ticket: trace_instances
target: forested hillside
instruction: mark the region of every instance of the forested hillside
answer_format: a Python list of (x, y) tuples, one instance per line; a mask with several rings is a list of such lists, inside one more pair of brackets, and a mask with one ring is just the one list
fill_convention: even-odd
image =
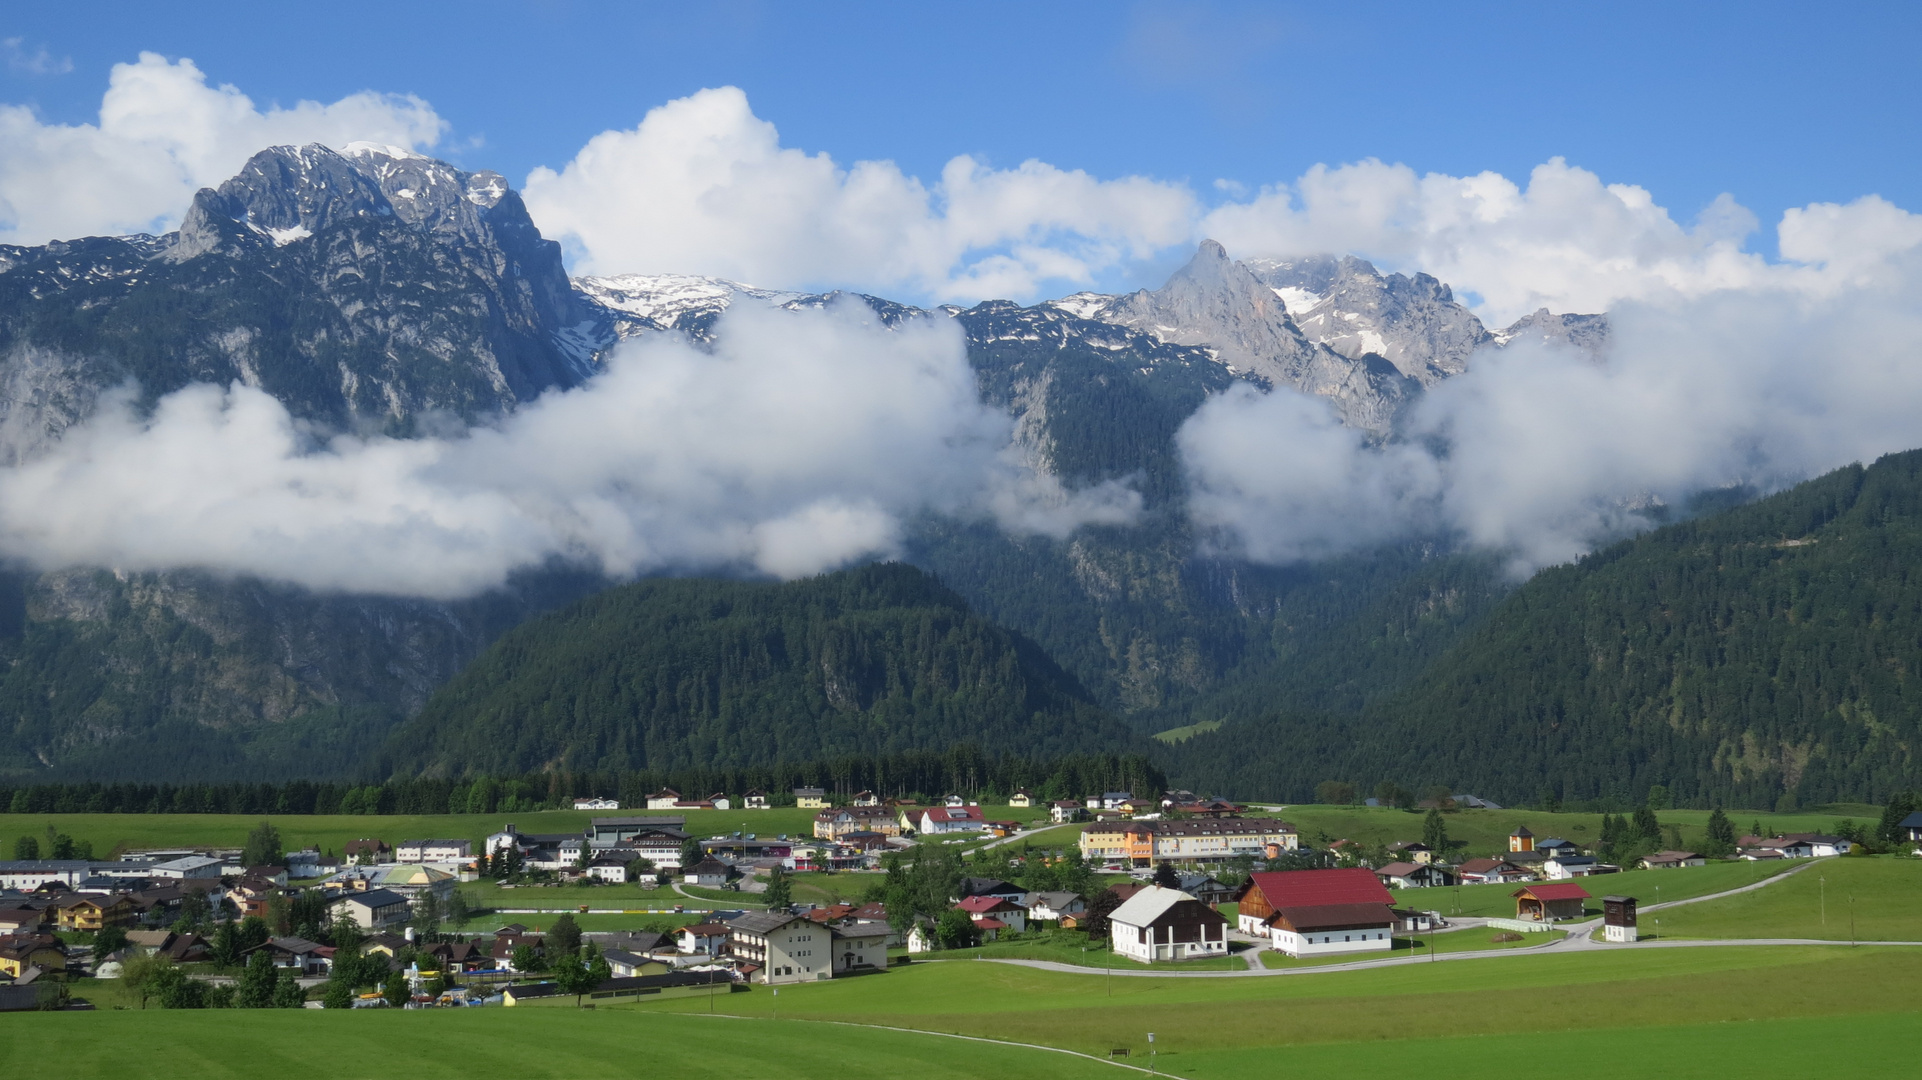
[(783, 585), (703, 579), (653, 580), (615, 588), (529, 622), (504, 636), (434, 696), (417, 718), (397, 731), (389, 747), (392, 769), (440, 775), (506, 775), (546, 768), (621, 770), (737, 767), (941, 747), (962, 742), (1034, 756), (1137, 747), (1137, 738), (1104, 712), (1034, 644), (972, 613), (959, 597), (913, 567), (883, 563)]
[(1177, 779), (1254, 796), (1305, 798), (1318, 780), (1395, 781), (1407, 786), (1441, 783), (1507, 802), (1532, 798), (1544, 789), (1564, 799), (1635, 798), (1658, 782), (1685, 803), (1755, 806), (1885, 798), (1922, 781), (1916, 753), (1922, 723), (1922, 450), (1838, 471), (1756, 503), (1662, 529), (1535, 576), (1402, 690), (1361, 711), (1271, 709), (1180, 745), (1170, 771)]

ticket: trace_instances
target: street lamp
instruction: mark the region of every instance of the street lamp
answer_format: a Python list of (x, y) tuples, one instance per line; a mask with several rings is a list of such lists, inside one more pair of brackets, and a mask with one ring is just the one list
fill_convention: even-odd
[(1151, 1075), (1155, 1075), (1156, 1068), (1155, 1032), (1147, 1032), (1147, 1039), (1150, 1046), (1151, 1058), (1151, 1064), (1150, 1071)]

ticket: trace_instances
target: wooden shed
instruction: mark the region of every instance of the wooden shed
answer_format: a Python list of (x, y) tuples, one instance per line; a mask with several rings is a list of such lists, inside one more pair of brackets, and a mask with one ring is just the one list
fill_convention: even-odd
[(1530, 885), (1512, 894), (1517, 901), (1516, 919), (1545, 922), (1582, 918), (1585, 913), (1584, 902), (1591, 897), (1582, 886), (1571, 883), (1547, 883)]
[(1611, 942), (1633, 943), (1638, 940), (1637, 921), (1637, 898), (1615, 895), (1603, 896), (1605, 939)]

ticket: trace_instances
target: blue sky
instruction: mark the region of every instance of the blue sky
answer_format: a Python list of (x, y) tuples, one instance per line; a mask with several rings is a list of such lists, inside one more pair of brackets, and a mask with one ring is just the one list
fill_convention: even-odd
[[(1015, 4), (591, 4), (536, 3), (264, 5), (208, 2), (181, 8), (132, 3), (17, 6), (0, 27), (9, 52), (0, 101), (31, 106), (45, 123), (94, 121), (109, 69), (147, 50), (192, 59), (214, 84), (232, 83), (261, 105), (334, 100), (360, 90), (419, 94), (452, 126), (438, 154), (523, 181), (535, 166), (561, 167), (597, 132), (634, 127), (649, 109), (709, 86), (738, 85), (786, 146), (830, 154), (840, 163), (882, 158), (931, 183), (948, 159), (964, 152), (1002, 169), (1032, 158), (1106, 178), (1137, 174), (1185, 184), (1204, 200), (1224, 197), (1216, 181), (1253, 188), (1292, 181), (1311, 166), (1373, 159), (1464, 177), (1489, 169), (1524, 183), (1531, 168), (1558, 155), (1612, 183), (1639, 184), (1685, 225), (1725, 191), (1761, 220), (1749, 249), (1774, 255), (1773, 226), (1785, 208), (1879, 193), (1900, 207), (1922, 207), (1916, 128), (1922, 9), (1913, 4), (1741, 5), (1607, 4), (1568, 14), (1537, 4)], [(1101, 285), (1151, 284), (1186, 251), (1174, 246), (1102, 271)]]
[(887, 158), (922, 176), (964, 151), (1007, 166), (1030, 156), (1090, 172), (1262, 183), (1293, 178), (1309, 165), (1375, 157), (1459, 175), (1491, 169), (1513, 176), (1556, 154), (1612, 180), (1641, 184), (1682, 215), (1727, 190), (1767, 220), (1784, 207), (1879, 192), (1902, 206), (1919, 205), (1922, 7), (1914, 4), (1604, 4), (1570, 15), (1553, 4), (793, 4), (472, 3), (268, 5), (255, 3), (15, 5), (0, 34), (73, 63), (64, 75), (8, 71), (5, 100), (35, 105), (48, 120), (91, 120), (109, 67), (146, 50), (193, 58), (214, 82), (233, 82), (259, 101), (331, 100), (360, 89), (419, 93), (480, 148), (462, 156), (520, 179), (536, 164), (559, 166), (594, 132), (634, 125), (648, 108), (707, 86), (740, 85), (790, 144), (850, 159)]

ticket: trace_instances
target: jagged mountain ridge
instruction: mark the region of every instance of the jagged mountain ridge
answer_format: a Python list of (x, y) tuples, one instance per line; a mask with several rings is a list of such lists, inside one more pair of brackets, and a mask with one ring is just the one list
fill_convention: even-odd
[[(272, 147), (221, 187), (200, 192), (176, 233), (0, 249), (0, 435), (17, 461), (87, 414), (103, 388), (134, 378), (148, 400), (193, 381), (255, 385), (319, 427), (408, 435), (446, 415), (486, 422), (545, 392), (589, 379), (608, 349), (633, 336), (672, 331), (706, 342), (720, 313), (736, 301), (819, 307), (836, 297), (761, 290), (717, 279), (670, 275), (567, 279), (557, 246), (545, 240), (506, 181), (390, 147)], [(1301, 573), (1197, 557), (1172, 436), (1202, 400), (1239, 380), (1326, 392), (1350, 422), (1380, 432), (1425, 380), (1336, 336), (1323, 342), (1294, 322), (1271, 266), (1233, 262), (1215, 247), (1162, 289), (1132, 295), (1140, 309), (1106, 314), (1120, 298), (1085, 295), (1026, 306), (1004, 301), (926, 310), (863, 295), (884, 321), (952, 317), (961, 326), (985, 399), (1011, 412), (1026, 459), (1072, 486), (1122, 478), (1144, 492), (1150, 514), (1138, 528), (1086, 529), (1065, 540), (1012, 539), (992, 529), (934, 519), (914, 524), (907, 548), (985, 614), (1043, 643), (1103, 705), (1147, 718), (1252, 671), (1274, 640), (1310, 650), (1426, 564), (1427, 554), (1386, 559), (1381, 572)], [(216, 776), (284, 765), (289, 747), (332, 772), (354, 767), (312, 748), (361, 745), (404, 716), (511, 624), (608, 583), (544, 569), (502, 594), (455, 605), (366, 597), (315, 598), (288, 588), (194, 574), (124, 575), (82, 570), (23, 579), (19, 619), (0, 634), (14, 677), (17, 710), (0, 709), (22, 753), (0, 768), (109, 770), (191, 750)], [(1161, 310), (1206, 314), (1214, 331), (1150, 321)], [(1358, 296), (1374, 268), (1358, 262), (1348, 269)], [(1443, 355), (1443, 344), (1404, 348), (1407, 357)], [(1395, 333), (1420, 334), (1421, 320), (1403, 319)]]

